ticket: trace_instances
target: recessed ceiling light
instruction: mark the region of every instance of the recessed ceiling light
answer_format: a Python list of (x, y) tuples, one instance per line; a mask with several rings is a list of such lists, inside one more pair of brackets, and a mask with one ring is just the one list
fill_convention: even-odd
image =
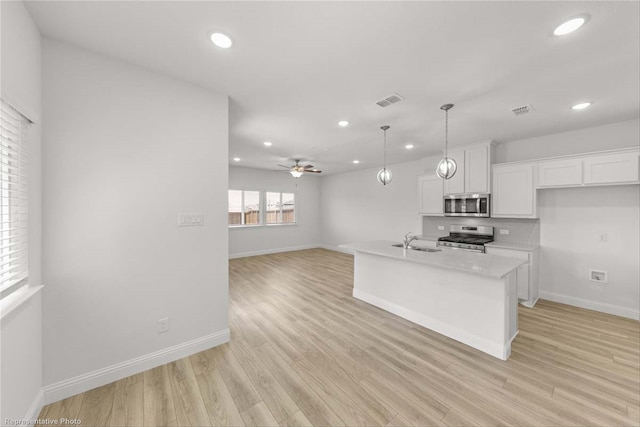
[(232, 159), (236, 162), (239, 162), (241, 159), (239, 157), (235, 157)]
[(349, 125), (349, 121), (345, 120), (342, 120), (338, 122), (338, 125), (341, 127), (347, 127)]
[(584, 103), (579, 103), (572, 106), (571, 108), (574, 110), (582, 110), (587, 108), (593, 104), (590, 102), (582, 102)]
[(414, 148), (414, 145), (412, 144), (407, 144), (404, 146), (406, 147), (404, 148), (409, 150)]
[(562, 36), (571, 33), (575, 31), (581, 27), (588, 21), (589, 15), (581, 15), (570, 19), (561, 24), (554, 29), (553, 34), (556, 36)]
[(262, 143), (264, 144), (264, 145), (268, 147), (272, 146), (272, 142), (268, 141), (266, 141)]
[(358, 164), (361, 162), (358, 160), (353, 160), (352, 163), (354, 164)]
[(231, 39), (226, 35), (225, 34), (216, 32), (216, 33), (211, 34), (211, 41), (217, 46), (221, 48), (226, 48), (224, 49), (231, 47), (233, 43)]

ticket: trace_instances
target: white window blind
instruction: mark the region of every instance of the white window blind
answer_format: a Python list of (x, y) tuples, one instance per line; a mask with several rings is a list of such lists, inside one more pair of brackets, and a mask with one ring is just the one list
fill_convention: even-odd
[(28, 283), (28, 221), (27, 138), (28, 120), (2, 99), (0, 111), (0, 280), (0, 299)]

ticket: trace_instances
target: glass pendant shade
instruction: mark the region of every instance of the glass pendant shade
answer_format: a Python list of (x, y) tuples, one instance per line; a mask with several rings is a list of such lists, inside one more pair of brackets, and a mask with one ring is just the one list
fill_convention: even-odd
[(303, 174), (304, 173), (299, 171), (293, 170), (290, 171), (290, 172), (293, 177), (298, 178), (302, 176)]
[(388, 168), (384, 168), (379, 171), (377, 175), (377, 179), (381, 184), (386, 185), (391, 182), (392, 178), (392, 173)]
[(457, 170), (457, 165), (454, 159), (448, 158), (443, 158), (439, 163), (436, 170), (437, 175), (441, 178), (446, 179), (451, 179), (455, 174)]

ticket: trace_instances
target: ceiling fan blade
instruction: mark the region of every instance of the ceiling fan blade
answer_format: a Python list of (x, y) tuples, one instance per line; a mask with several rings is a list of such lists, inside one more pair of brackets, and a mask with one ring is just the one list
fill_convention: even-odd
[(320, 173), (323, 171), (312, 169), (314, 170), (306, 170), (303, 172), (308, 173)]
[(304, 169), (313, 169), (314, 167), (313, 165), (307, 164), (309, 165), (304, 165)]
[(287, 166), (278, 164), (275, 166), (277, 166), (289, 169), (291, 168), (291, 166)]

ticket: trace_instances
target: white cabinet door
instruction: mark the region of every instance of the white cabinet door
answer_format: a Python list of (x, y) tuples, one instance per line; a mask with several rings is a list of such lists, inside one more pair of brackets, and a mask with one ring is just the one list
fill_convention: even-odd
[(436, 215), (443, 216), (443, 180), (436, 173), (432, 173), (418, 176), (418, 208), (420, 214), (429, 215)]
[(619, 154), (614, 154), (590, 157), (584, 158), (584, 167), (585, 171), (584, 180), (584, 184), (602, 184), (625, 183), (634, 183), (639, 181), (639, 173), (638, 162), (639, 158), (637, 153), (621, 153)]
[(489, 146), (480, 146), (465, 150), (464, 175), (464, 193), (489, 193)]
[(457, 164), (457, 170), (455, 175), (451, 179), (445, 180), (444, 186), (444, 190), (445, 194), (465, 194), (465, 188), (464, 186), (465, 182), (465, 150), (456, 150), (454, 151), (449, 151), (449, 157), (454, 159)]
[(493, 172), (492, 193), (493, 203), (492, 216), (499, 217), (524, 217), (535, 218), (536, 212), (536, 207), (534, 183), (534, 166), (531, 164), (519, 164), (515, 165), (493, 165)]
[(564, 159), (566, 160), (545, 161), (538, 163), (538, 187), (542, 188), (549, 187), (581, 185), (582, 183), (582, 159)]

